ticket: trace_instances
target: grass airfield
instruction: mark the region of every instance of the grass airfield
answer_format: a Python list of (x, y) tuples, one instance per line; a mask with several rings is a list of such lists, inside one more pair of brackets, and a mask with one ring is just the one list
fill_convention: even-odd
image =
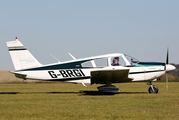
[(0, 84), (0, 120), (6, 120), (8, 119), (13, 120), (28, 119), (32, 120), (57, 119), (62, 119), (66, 120), (73, 119), (98, 120), (105, 119), (109, 120), (120, 119), (128, 119), (135, 120), (142, 119), (140, 120), (147, 119), (157, 120), (161, 119), (172, 120), (179, 119), (179, 82), (169, 82), (169, 90), (166, 90), (166, 83), (162, 82), (153, 82), (159, 89), (159, 94), (149, 94), (148, 91), (149, 86), (142, 82), (137, 83), (129, 83), (113, 84), (121, 90), (118, 94), (110, 95), (106, 95), (102, 93), (98, 92), (97, 87), (102, 85), (92, 85), (87, 84), (88, 87), (83, 87), (83, 84), (59, 83), (16, 83)]

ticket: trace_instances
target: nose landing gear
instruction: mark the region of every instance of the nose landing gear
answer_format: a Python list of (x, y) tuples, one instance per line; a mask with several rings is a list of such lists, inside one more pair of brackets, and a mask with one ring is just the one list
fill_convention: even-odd
[(149, 87), (148, 92), (150, 93), (156, 93), (157, 95), (158, 91), (159, 91), (157, 86), (152, 85), (151, 81), (148, 83), (146, 84), (151, 86)]

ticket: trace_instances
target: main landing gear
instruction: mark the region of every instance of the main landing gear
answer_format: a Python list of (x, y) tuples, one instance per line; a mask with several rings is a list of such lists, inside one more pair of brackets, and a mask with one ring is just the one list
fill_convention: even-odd
[(146, 84), (151, 86), (149, 87), (148, 92), (150, 93), (156, 93), (157, 95), (158, 91), (159, 91), (157, 86), (152, 85), (151, 81), (148, 83)]
[(116, 86), (112, 85), (106, 85), (98, 87), (97, 87), (100, 92), (108, 93), (112, 94), (116, 94), (120, 91), (119, 90)]
[(106, 81), (106, 85), (98, 87), (97, 87), (100, 92), (110, 93), (111, 94), (115, 94), (119, 92), (119, 90), (116, 86), (112, 85), (111, 86), (111, 81)]

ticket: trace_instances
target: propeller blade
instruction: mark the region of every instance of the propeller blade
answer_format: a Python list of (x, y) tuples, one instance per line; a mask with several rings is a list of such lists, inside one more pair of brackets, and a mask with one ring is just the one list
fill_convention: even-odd
[(169, 57), (168, 59), (169, 53), (168, 47), (167, 49), (167, 54), (165, 67), (166, 79), (166, 88), (168, 91), (168, 73), (166, 71), (166, 66), (169, 62)]
[(168, 91), (168, 73), (166, 73), (166, 88)]
[(167, 65), (169, 63), (168, 58), (168, 53), (169, 55), (168, 51), (169, 51), (167, 47), (167, 52), (166, 63)]
[(166, 66), (168, 63), (168, 51), (169, 51), (167, 47), (167, 53), (165, 66), (164, 69), (166, 73)]

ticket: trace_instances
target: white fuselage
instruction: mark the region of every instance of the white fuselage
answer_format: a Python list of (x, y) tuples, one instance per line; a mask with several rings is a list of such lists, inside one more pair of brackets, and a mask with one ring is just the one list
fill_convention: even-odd
[(68, 69), (50, 70), (36, 70), (20, 71), (15, 73), (23, 74), (27, 75), (26, 78), (27, 79), (45, 80), (48, 81), (59, 81), (77, 83), (91, 83), (90, 79), (91, 75), (91, 71), (102, 70), (116, 70), (125, 69), (129, 69), (129, 78), (130, 78), (134, 79), (131, 81), (145, 81), (154, 80), (165, 74), (164, 67), (164, 66), (145, 67), (132, 67), (114, 66), (108, 66), (110, 67), (98, 68), (90, 68), (80, 69), (82, 68), (76, 69)]

